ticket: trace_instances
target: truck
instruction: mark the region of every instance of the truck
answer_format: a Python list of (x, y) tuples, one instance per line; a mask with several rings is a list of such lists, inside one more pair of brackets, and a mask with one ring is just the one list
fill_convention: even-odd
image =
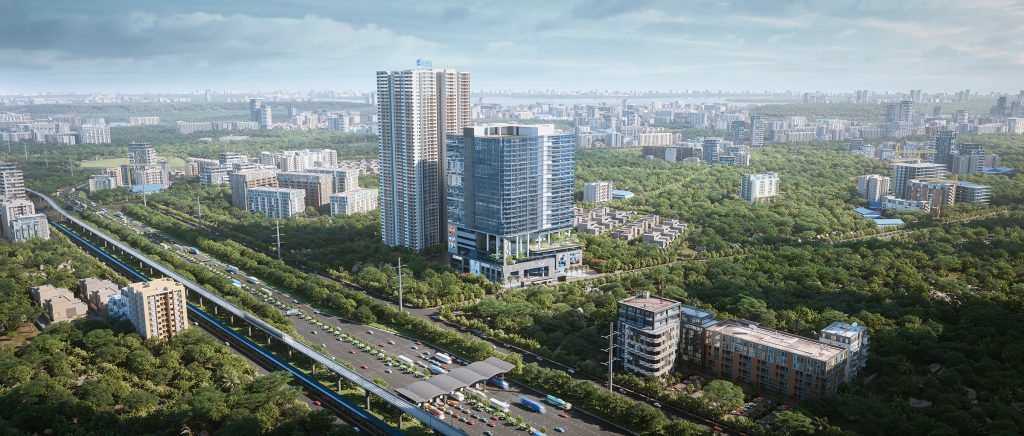
[(296, 315), (300, 312), (298, 311), (300, 310), (293, 308), (285, 311), (284, 314), (287, 316)]
[(508, 390), (509, 388), (509, 383), (505, 380), (497, 378), (492, 378), (489, 380), (491, 384), (503, 390)]
[(552, 395), (546, 395), (546, 402), (554, 406), (563, 410), (570, 410), (572, 406), (571, 404)]
[(230, 281), (230, 283), (235, 286), (240, 288), (241, 286), (242, 288), (242, 284), (239, 280), (232, 278), (228, 280)]
[(459, 401), (463, 401), (465, 400), (465, 396), (463, 393), (459, 392), (454, 392), (448, 395), (454, 400)]
[(430, 365), (429, 370), (434, 374), (445, 374), (447, 371), (443, 369), (436, 365)]
[(239, 269), (237, 267), (230, 265), (225, 269), (229, 272), (232, 273), (238, 273), (239, 271)]
[(487, 395), (483, 392), (479, 390), (472, 388), (468, 387), (463, 389), (471, 395), (485, 401), (489, 400), (488, 399)]
[(414, 366), (414, 361), (410, 358), (406, 356), (402, 355), (398, 355), (396, 359), (400, 362), (411, 367), (412, 366)]
[(247, 281), (254, 284), (258, 284), (260, 283), (258, 279), (250, 276), (250, 277), (247, 278)]
[(543, 414), (546, 413), (546, 407), (542, 403), (533, 400), (525, 396), (521, 396), (520, 401), (521, 405), (528, 409), (537, 413)]
[(453, 360), (450, 356), (444, 353), (439, 352), (434, 355), (435, 359), (445, 364), (452, 364)]
[(499, 400), (496, 398), (491, 398), (488, 403), (493, 407), (505, 413), (509, 412), (510, 404)]

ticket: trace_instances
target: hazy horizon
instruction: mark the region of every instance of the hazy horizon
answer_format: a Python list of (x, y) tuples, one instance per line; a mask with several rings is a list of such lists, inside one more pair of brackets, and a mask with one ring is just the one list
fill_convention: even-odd
[(417, 59), (431, 59), (435, 67), (449, 66), (473, 73), (473, 90), (716, 90), (849, 92), (854, 90), (952, 92), (969, 89), (982, 93), (1015, 92), (1024, 86), (1024, 3), (1008, 0), (962, 3), (927, 1), (792, 2), (785, 4), (721, 0), (682, 5), (674, 2), (648, 1), (603, 2), (596, 7), (581, 1), (548, 4), (532, 1), (471, 7), (455, 2), (400, 4), (361, 1), (348, 4), (310, 0), (261, 6), (239, 1), (152, 3), (118, 0), (89, 5), (63, 0), (41, 2), (0, 0), (0, 94), (66, 90), (77, 92), (187, 92), (199, 90), (373, 90), (375, 71), (414, 68)]

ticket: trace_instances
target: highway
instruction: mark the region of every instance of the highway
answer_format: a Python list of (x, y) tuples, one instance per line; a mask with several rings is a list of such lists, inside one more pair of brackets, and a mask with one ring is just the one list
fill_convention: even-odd
[(91, 225), (70, 214), (47, 195), (28, 189), (26, 191), (46, 201), (52, 209), (71, 222), (127, 254), (139, 260), (154, 270), (181, 283), (190, 291), (200, 296), (287, 345), (291, 348), (341, 376), (366, 392), (383, 400), (397, 409), (430, 427), (440, 434), (453, 436), (467, 434), (447, 422), (443, 421), (412, 403), (380, 386), (356, 372), (347, 368), (253, 315), (232, 304), (143, 254), (98, 230)]

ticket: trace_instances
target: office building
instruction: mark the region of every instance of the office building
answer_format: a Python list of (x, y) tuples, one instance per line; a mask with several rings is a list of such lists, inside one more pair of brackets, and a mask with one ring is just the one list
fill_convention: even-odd
[(961, 181), (956, 184), (956, 195), (955, 193), (956, 202), (961, 203), (990, 204), (991, 196), (991, 186)]
[(956, 131), (942, 131), (937, 134), (935, 138), (935, 154), (934, 163), (949, 166), (952, 153), (956, 150)]
[(51, 285), (44, 285), (33, 288), (30, 293), (34, 302), (43, 308), (45, 316), (50, 323), (68, 321), (85, 317), (87, 314), (88, 309), (85, 303), (75, 297), (75, 296), (69, 289), (55, 287)]
[(128, 299), (130, 310), (128, 318), (134, 324), (139, 335), (145, 339), (154, 338), (169, 339), (188, 328), (186, 301), (186, 289), (182, 284), (167, 278), (162, 278), (149, 281), (130, 284), (121, 292)]
[(880, 202), (883, 198), (889, 194), (891, 178), (877, 174), (858, 176), (858, 193), (863, 197), (867, 199), (869, 203)]
[(618, 302), (616, 326), (616, 354), (622, 367), (626, 372), (644, 377), (662, 377), (674, 369), (680, 340), (680, 322), (681, 306), (680, 302), (646, 294), (626, 298)]
[(304, 201), (306, 206), (318, 209), (329, 203), (329, 197), (333, 191), (332, 187), (334, 181), (330, 174), (325, 174), (301, 172), (280, 172), (278, 175), (278, 187), (283, 188), (296, 189), (300, 189), (305, 191)]
[(891, 182), (893, 195), (899, 198), (906, 198), (906, 188), (911, 180), (939, 179), (945, 177), (946, 171), (945, 165), (934, 163), (897, 163), (892, 166)]
[(778, 195), (779, 189), (779, 177), (777, 173), (763, 173), (761, 174), (743, 174), (741, 184), (740, 197), (748, 202), (755, 203), (771, 202)]
[(309, 173), (328, 174), (331, 178), (331, 193), (339, 193), (358, 189), (358, 181), (360, 170), (353, 168), (346, 169), (340, 168), (308, 168), (304, 171)]
[(573, 192), (575, 165), (575, 135), (558, 133), (551, 124), (527, 125), (496, 124), (464, 128), (464, 134), (449, 136), (447, 148), (448, 188), (447, 209), (449, 222), (446, 234), (450, 265), (457, 271), (482, 275), (495, 282), (544, 280), (565, 275), (569, 269), (581, 265), (583, 251), (569, 234), (573, 224)]
[(0, 168), (0, 200), (7, 199), (22, 199), (26, 198), (25, 192), (24, 177), (22, 171), (13, 167), (13, 163)]
[(304, 211), (306, 206), (305, 197), (306, 191), (302, 189), (267, 187), (255, 187), (246, 189), (247, 210), (256, 213), (260, 213), (269, 219), (286, 219)]
[(105, 317), (109, 315), (109, 303), (112, 298), (120, 298), (120, 293), (119, 286), (113, 282), (96, 278), (84, 278), (79, 280), (78, 296), (86, 302), (90, 311), (97, 314)]
[(710, 165), (719, 163), (719, 158), (721, 151), (721, 138), (705, 138), (702, 142), (702, 159), (706, 164)]
[(583, 201), (596, 203), (610, 201), (612, 198), (611, 194), (613, 190), (613, 182), (609, 181), (598, 181), (584, 184), (583, 197)]
[(97, 125), (85, 124), (79, 127), (79, 134), (78, 143), (83, 144), (107, 144), (111, 143), (109, 126), (105, 125)]
[(336, 193), (330, 195), (330, 212), (332, 216), (345, 215), (351, 215), (357, 213), (368, 212), (376, 209), (379, 203), (379, 191), (376, 189), (364, 188), (357, 188), (352, 190)]
[(229, 183), (231, 188), (232, 200), (232, 206), (240, 209), (247, 210), (248, 204), (246, 197), (246, 193), (248, 189), (259, 187), (278, 187), (277, 170), (273, 169), (254, 169), (249, 170), (239, 171), (229, 174)]
[(847, 356), (844, 380), (850, 382), (854, 380), (862, 368), (866, 367), (870, 346), (870, 342), (866, 327), (856, 323), (850, 324), (836, 321), (821, 331), (819, 341), (823, 343), (847, 350)]
[(707, 327), (705, 331), (704, 362), (705, 372), (714, 377), (726, 378), (770, 391), (801, 399), (834, 394), (838, 386), (846, 380), (845, 373), (848, 353), (845, 349), (784, 332), (760, 327), (754, 322), (742, 320), (722, 320)]
[(155, 150), (150, 143), (130, 143), (128, 150), (128, 161), (129, 165), (149, 165), (157, 163), (157, 155)]
[(462, 128), (469, 125), (471, 112), (470, 97), (470, 76), (468, 72), (418, 69), (399, 71), (381, 71), (377, 73), (378, 117), (378, 137), (380, 170), (381, 230), (383, 242), (390, 246), (404, 246), (417, 251), (441, 243), (445, 219), (444, 157), (446, 136), (461, 134)]
[(102, 190), (118, 188), (117, 179), (109, 175), (101, 174), (90, 176), (88, 183), (89, 192), (92, 193)]
[(764, 117), (755, 115), (750, 117), (750, 148), (761, 148), (764, 146), (765, 126)]

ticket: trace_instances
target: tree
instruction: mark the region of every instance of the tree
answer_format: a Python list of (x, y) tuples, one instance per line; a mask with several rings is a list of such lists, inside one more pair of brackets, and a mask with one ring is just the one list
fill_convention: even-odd
[(797, 411), (784, 411), (775, 414), (772, 418), (771, 428), (776, 434), (787, 435), (798, 435), (811, 434), (815, 432), (815, 427), (813, 421), (805, 415)]
[(710, 409), (719, 414), (724, 414), (741, 407), (744, 403), (744, 393), (740, 387), (726, 380), (713, 380), (703, 387), (704, 392), (703, 399), (707, 402)]

